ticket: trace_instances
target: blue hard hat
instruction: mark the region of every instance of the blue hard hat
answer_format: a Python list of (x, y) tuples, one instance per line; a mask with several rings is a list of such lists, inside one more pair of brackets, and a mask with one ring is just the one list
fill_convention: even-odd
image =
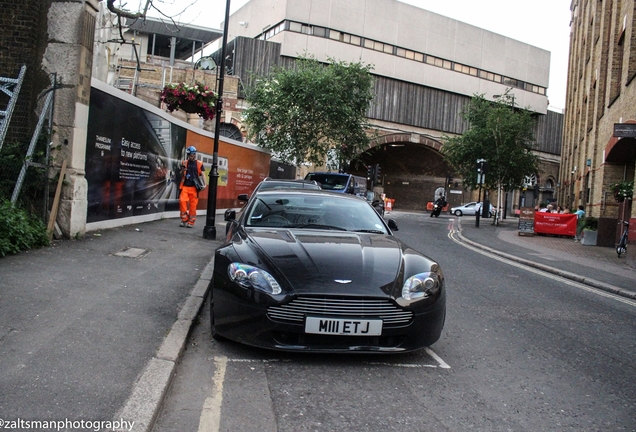
[(186, 151), (187, 154), (196, 153), (197, 151), (195, 147), (193, 146), (191, 146), (187, 148)]

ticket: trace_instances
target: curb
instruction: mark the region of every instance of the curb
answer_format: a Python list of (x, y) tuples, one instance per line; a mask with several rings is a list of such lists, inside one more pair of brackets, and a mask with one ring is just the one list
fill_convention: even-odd
[(468, 239), (463, 235), (459, 229), (457, 232), (462, 241), (467, 243), (473, 246), (510, 260), (547, 272), (599, 289), (608, 292), (627, 298), (636, 300), (636, 292), (628, 290), (590, 278), (584, 277), (576, 274), (551, 267), (544, 264), (538, 263), (522, 258), (496, 250), (480, 244)]
[[(214, 256), (212, 259), (205, 268), (178, 314), (177, 320), (173, 325), (154, 357), (150, 360), (133, 386), (129, 397), (124, 406), (115, 417), (114, 421), (126, 420), (130, 423), (134, 421), (134, 431), (151, 432), (165, 396), (171, 385), (177, 363), (183, 353), (190, 330), (195, 320), (202, 308), (208, 293), (208, 286), (213, 274)], [(130, 431), (127, 429), (116, 429), (120, 431)]]

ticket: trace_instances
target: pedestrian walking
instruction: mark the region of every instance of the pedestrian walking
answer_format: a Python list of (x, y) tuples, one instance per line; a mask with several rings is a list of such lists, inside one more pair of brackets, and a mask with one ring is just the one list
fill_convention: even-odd
[(582, 205), (578, 205), (578, 210), (573, 213), (577, 216), (577, 221), (576, 234), (574, 240), (576, 243), (580, 240), (582, 229), (583, 231), (584, 219), (585, 213), (584, 208)]
[(199, 192), (207, 186), (204, 173), (205, 171), (202, 161), (196, 160), (196, 148), (193, 146), (186, 148), (187, 160), (182, 161), (181, 172), (181, 177), (179, 201), (180, 213), (181, 220), (180, 227), (193, 228), (196, 221), (196, 211), (198, 203)]

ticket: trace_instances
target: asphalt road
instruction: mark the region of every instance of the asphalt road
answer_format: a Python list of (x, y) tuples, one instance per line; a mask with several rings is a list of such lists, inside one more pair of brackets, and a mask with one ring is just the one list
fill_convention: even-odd
[(229, 342), (219, 343), (210, 339), (207, 306), (194, 330), (154, 431), (325, 431), (520, 430), (584, 430), (636, 430), (636, 370), (633, 359), (636, 349), (636, 302), (536, 271), (513, 265), (464, 247), (449, 234), (450, 217), (429, 218), (427, 214), (399, 214), (397, 236), (438, 261), (444, 270), (448, 289), (448, 315), (442, 338), (429, 349), (409, 354), (381, 356), (357, 355), (300, 355), (259, 350)]

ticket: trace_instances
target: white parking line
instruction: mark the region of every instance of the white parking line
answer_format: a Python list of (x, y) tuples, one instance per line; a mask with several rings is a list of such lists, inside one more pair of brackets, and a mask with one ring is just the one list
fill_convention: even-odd
[(438, 363), (438, 365), (426, 364), (405, 364), (401, 363), (381, 362), (364, 362), (371, 365), (377, 365), (390, 367), (409, 368), (437, 368), (450, 369), (451, 367), (429, 347), (425, 347), (424, 349), (426, 353)]
[(449, 369), (450, 369), (450, 366), (446, 363), (434, 352), (430, 348), (426, 347), (425, 350), (429, 356), (430, 356), (438, 362), (440, 368)]
[[(436, 364), (405, 364), (386, 362), (371, 362), (365, 361), (361, 363), (372, 365), (377, 365), (408, 368), (437, 368), (450, 369), (451, 367), (429, 347), (425, 347), (424, 349), (427, 354), (438, 363)], [(292, 362), (292, 359), (253, 359), (227, 358), (223, 357), (224, 361), (223, 367), (225, 367), (227, 363), (282, 363)], [(221, 387), (222, 391), (222, 386), (215, 385), (215, 387)], [(215, 375), (215, 384), (217, 379)], [(217, 357), (214, 361), (218, 361)]]

